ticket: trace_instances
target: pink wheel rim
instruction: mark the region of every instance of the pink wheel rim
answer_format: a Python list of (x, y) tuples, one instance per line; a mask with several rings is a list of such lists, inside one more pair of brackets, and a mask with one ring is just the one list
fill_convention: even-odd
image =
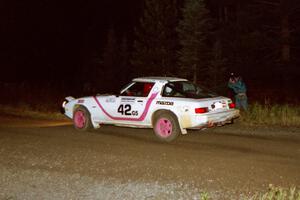
[(170, 136), (172, 133), (172, 124), (170, 120), (166, 118), (162, 118), (158, 120), (155, 126), (156, 134), (157, 132), (160, 136), (165, 138), (166, 137)]
[(75, 126), (79, 128), (83, 128), (85, 125), (86, 120), (85, 115), (86, 114), (82, 111), (76, 111), (75, 113), (74, 120)]

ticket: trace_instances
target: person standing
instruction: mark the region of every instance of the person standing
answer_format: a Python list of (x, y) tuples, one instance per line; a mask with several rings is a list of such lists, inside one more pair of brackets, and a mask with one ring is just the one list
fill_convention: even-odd
[(242, 109), (245, 111), (247, 110), (248, 106), (246, 91), (247, 91), (246, 86), (241, 76), (237, 76), (233, 73), (231, 73), (230, 76), (228, 83), (228, 87), (234, 92), (235, 101), (236, 105), (236, 108), (241, 109)]

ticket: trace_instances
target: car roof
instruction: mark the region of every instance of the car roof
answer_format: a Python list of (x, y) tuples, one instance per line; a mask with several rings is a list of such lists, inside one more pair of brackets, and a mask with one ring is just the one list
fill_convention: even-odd
[(152, 76), (154, 77), (144, 77), (134, 78), (133, 81), (144, 82), (148, 81), (153, 82), (157, 82), (161, 81), (166, 82), (181, 81), (188, 81), (187, 79), (174, 77), (162, 77), (156, 76), (158, 77)]

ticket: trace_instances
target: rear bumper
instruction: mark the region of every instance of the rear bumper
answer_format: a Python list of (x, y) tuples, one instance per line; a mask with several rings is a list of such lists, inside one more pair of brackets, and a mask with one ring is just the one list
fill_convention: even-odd
[(208, 122), (219, 122), (231, 120), (239, 117), (240, 115), (240, 111), (237, 109), (231, 109), (233, 110), (224, 111), (224, 112), (208, 114)]
[(217, 126), (222, 126), (228, 123), (232, 123), (234, 119), (238, 118), (240, 117), (240, 113), (239, 110), (235, 109), (231, 109), (233, 110), (228, 110), (223, 112), (215, 113), (210, 113), (205, 116), (206, 119), (204, 121), (202, 115), (201, 120), (196, 126), (191, 127), (191, 129), (196, 129), (207, 128)]

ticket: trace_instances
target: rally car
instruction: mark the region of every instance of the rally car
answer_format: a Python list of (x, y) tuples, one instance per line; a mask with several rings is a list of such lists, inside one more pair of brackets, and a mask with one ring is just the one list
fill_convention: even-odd
[(101, 125), (108, 124), (131, 127), (153, 128), (155, 135), (161, 140), (169, 142), (175, 139), (181, 134), (186, 134), (188, 129), (201, 129), (216, 126), (221, 126), (227, 123), (233, 123), (234, 119), (239, 117), (239, 110), (235, 106), (231, 99), (217, 95), (190, 82), (186, 79), (170, 77), (143, 77), (141, 78), (136, 78), (122, 89), (119, 94), (109, 95), (99, 95), (79, 98), (67, 97), (62, 106), (62, 112), (68, 117), (72, 119), (76, 129), (84, 131), (93, 128), (99, 128)]

